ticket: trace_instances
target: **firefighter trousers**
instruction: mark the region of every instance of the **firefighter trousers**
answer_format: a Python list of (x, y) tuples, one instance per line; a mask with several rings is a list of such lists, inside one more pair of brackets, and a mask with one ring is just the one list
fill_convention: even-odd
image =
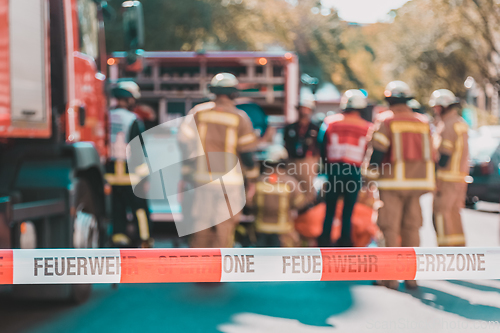
[(292, 230), (285, 233), (277, 234), (279, 233), (256, 233), (257, 238), (256, 247), (296, 247), (300, 246), (300, 237), (296, 230)]
[(433, 211), (433, 221), (437, 236), (438, 246), (465, 246), (465, 240), (460, 212), (465, 206), (465, 200), (467, 189), (467, 183), (451, 182), (446, 182), (438, 179), (437, 188), (434, 200)]
[(342, 195), (344, 199), (344, 204), (342, 214), (342, 224), (341, 235), (337, 243), (340, 245), (352, 245), (351, 226), (351, 219), (353, 210), (356, 203), (357, 197), (362, 185), (360, 168), (346, 164), (330, 164), (327, 168), (329, 175), (325, 190), (326, 208), (326, 213), (322, 233), (318, 239), (318, 246), (328, 246), (331, 242), (330, 237), (338, 199)]
[(294, 159), (288, 166), (287, 173), (292, 176), (296, 178), (299, 183), (299, 188), (308, 203), (314, 202), (317, 196), (317, 191), (313, 188), (314, 180), (318, 173), (319, 157), (312, 156), (301, 159)]
[[(192, 197), (183, 197), (183, 216), (186, 212), (186, 217), (182, 223), (186, 229), (184, 231), (191, 235), (189, 242), (191, 247), (198, 248), (225, 248), (233, 246), (235, 230), (240, 220), (240, 213), (245, 201), (244, 192), (240, 191), (244, 184), (230, 185), (226, 184), (224, 197), (221, 197), (221, 187), (217, 184), (213, 185), (207, 184), (198, 187), (199, 184), (195, 184), (196, 191), (192, 191)], [(185, 209), (190, 208), (190, 211), (185, 211)]]
[(192, 235), (190, 239), (190, 247), (195, 248), (232, 248), (234, 243), (234, 236), (236, 227), (239, 223), (240, 218), (240, 214), (236, 214), (231, 218), (225, 221), (214, 226), (197, 232)]
[(386, 190), (380, 189), (380, 198), (384, 205), (379, 211), (378, 216), (378, 225), (383, 234), (385, 239), (385, 243), (387, 247), (396, 247), (400, 246), (407, 247), (418, 247), (420, 244), (419, 230), (422, 225), (422, 213), (420, 203), (420, 197), (423, 193), (422, 191), (412, 190)]
[[(140, 240), (145, 241), (150, 238), (151, 225), (149, 215), (149, 210), (147, 200), (138, 197), (134, 195), (132, 187), (129, 185), (125, 185), (121, 186), (112, 186), (112, 210), (113, 234), (124, 234), (130, 237), (134, 243)], [(133, 223), (134, 229), (131, 234), (127, 229), (128, 221), (127, 214), (129, 213), (133, 214)]]

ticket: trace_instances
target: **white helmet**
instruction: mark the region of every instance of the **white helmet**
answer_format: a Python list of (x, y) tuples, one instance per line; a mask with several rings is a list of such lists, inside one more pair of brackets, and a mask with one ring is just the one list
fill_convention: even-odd
[(239, 83), (237, 79), (233, 74), (227, 73), (220, 73), (215, 75), (211, 81), (210, 86), (210, 91), (215, 94), (228, 95), (238, 92), (237, 87)]
[(309, 108), (313, 111), (316, 106), (316, 101), (312, 98), (302, 98), (300, 101), (299, 107), (300, 106)]
[(445, 108), (449, 107), (450, 105), (459, 103), (460, 101), (455, 95), (454, 93), (449, 90), (445, 89), (440, 89), (433, 92), (429, 101), (429, 106), (433, 107), (436, 106), (442, 106)]
[(112, 92), (113, 96), (117, 98), (132, 98), (139, 99), (141, 96), (140, 89), (138, 85), (134, 82), (132, 81), (121, 81), (116, 84), (118, 85), (112, 90)]
[(342, 110), (351, 109), (355, 109), (359, 110), (364, 109), (366, 108), (368, 104), (366, 98), (366, 97), (361, 90), (355, 89), (350, 89), (345, 92), (342, 97), (340, 102), (340, 106)]
[(237, 79), (233, 74), (227, 73), (220, 73), (215, 75), (211, 81), (211, 87), (223, 87), (225, 88), (232, 87), (236, 88), (239, 83)]
[(268, 146), (266, 150), (266, 159), (265, 159), (268, 163), (275, 164), (280, 162), (281, 161), (288, 159), (288, 153), (286, 149), (286, 148), (281, 145), (277, 144), (273, 144), (273, 145)]
[(384, 96), (387, 98), (394, 98), (411, 99), (413, 96), (412, 92), (409, 86), (405, 82), (401, 81), (391, 81), (386, 87), (384, 92)]
[(418, 110), (416, 109), (421, 109), (421, 104), (415, 99), (411, 99), (411, 100), (407, 102), (408, 107), (410, 107), (411, 109)]

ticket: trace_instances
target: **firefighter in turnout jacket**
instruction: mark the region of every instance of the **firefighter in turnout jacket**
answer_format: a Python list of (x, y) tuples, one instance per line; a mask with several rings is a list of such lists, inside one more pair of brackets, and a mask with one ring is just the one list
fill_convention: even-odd
[[(140, 239), (141, 247), (151, 247), (153, 242), (150, 236), (150, 228), (149, 211), (147, 201), (134, 195), (132, 185), (138, 183), (140, 176), (150, 173), (145, 162), (134, 170), (128, 170), (126, 159), (126, 149), (129, 142), (144, 131), (144, 126), (142, 122), (132, 111), (136, 104), (136, 100), (141, 96), (139, 86), (133, 81), (122, 81), (111, 91), (117, 100), (117, 107), (110, 111), (110, 122), (111, 126), (110, 135), (111, 151), (106, 167), (105, 178), (112, 187), (112, 214), (113, 230), (112, 243), (117, 246), (134, 246)], [(133, 224), (128, 228), (128, 216), (132, 216)], [(147, 186), (145, 182), (142, 186)]]
[[(192, 221), (194, 227), (189, 246), (199, 248), (218, 247), (233, 247), (234, 233), (240, 217), (240, 212), (245, 203), (245, 197), (243, 180), (238, 160), (242, 163), (248, 183), (247, 188), (251, 193), (255, 188), (254, 182), (259, 175), (259, 171), (253, 161), (253, 152), (257, 144), (257, 137), (253, 130), (251, 120), (245, 112), (236, 108), (234, 101), (238, 94), (238, 81), (234, 75), (227, 73), (219, 73), (211, 80), (210, 91), (217, 96), (214, 101), (197, 105), (188, 114), (194, 118), (197, 133), (186, 123), (181, 125), (178, 138), (183, 154), (198, 152), (197, 157), (186, 160), (182, 168), (182, 172), (185, 180), (190, 183), (193, 191), (184, 192), (183, 205), (183, 222)], [(190, 147), (195, 136), (200, 140), (196, 147)], [(219, 196), (221, 184), (224, 188), (224, 197)]]
[[(407, 101), (412, 99), (412, 93), (407, 84), (401, 81), (393, 81), (387, 85), (384, 94), (391, 110), (382, 113), (377, 122), (370, 143), (369, 165), (365, 174), (368, 178), (377, 179), (377, 184), (380, 191), (380, 197), (384, 205), (379, 211), (378, 224), (385, 238), (386, 247), (418, 247), (420, 243), (419, 230), (422, 225), (422, 214), (419, 200), (421, 195), (435, 190), (434, 157), (429, 124), (424, 116), (414, 112), (407, 105)], [(399, 284), (397, 281), (384, 281), (383, 284), (390, 288), (397, 289)], [(417, 288), (416, 281), (406, 281), (407, 288)]]
[(285, 162), (288, 158), (288, 154), (285, 148), (280, 145), (272, 145), (267, 148), (267, 155), (265, 160), (263, 173), (258, 179), (253, 203), (255, 214), (255, 226), (257, 234), (257, 246), (279, 246), (288, 247), (297, 246), (299, 242), (299, 238), (298, 234), (295, 230), (292, 218), (292, 212), (300, 209), (304, 207), (306, 203), (306, 198), (300, 189), (298, 181), (293, 177), (286, 174)]
[(437, 181), (437, 188), (434, 200), (434, 210), (433, 219), (439, 246), (465, 246), (465, 239), (462, 226), (460, 211), (464, 208), (467, 189), (466, 178), (469, 174), (468, 126), (458, 112), (460, 108), (460, 101), (451, 91), (444, 89), (433, 91), (429, 104), (434, 110), (436, 115), (440, 117), (437, 127), (438, 140), (436, 144), (440, 157), (437, 167), (436, 177)]
[(287, 125), (284, 130), (284, 135), (285, 147), (289, 156), (288, 174), (294, 176), (299, 181), (299, 185), (309, 203), (313, 202), (316, 198), (317, 193), (313, 185), (314, 179), (318, 172), (317, 168), (319, 159), (319, 149), (317, 140), (319, 129), (317, 125), (313, 124), (311, 120), (315, 104), (315, 100), (303, 98), (298, 108), (299, 114), (299, 119), (297, 122)]
[(319, 139), (322, 155), (325, 162), (325, 171), (328, 176), (328, 182), (326, 192), (326, 213), (322, 233), (318, 239), (318, 246), (327, 246), (331, 245), (330, 237), (338, 199), (341, 194), (344, 198), (344, 203), (342, 215), (342, 229), (341, 236), (337, 242), (336, 246), (353, 246), (351, 232), (351, 218), (358, 193), (361, 188), (361, 166), (366, 153), (367, 143), (367, 136), (371, 126), (369, 122), (361, 118), (360, 114), (367, 106), (366, 96), (359, 90), (353, 89), (345, 92), (341, 100), (342, 113), (330, 116), (325, 119), (320, 131)]

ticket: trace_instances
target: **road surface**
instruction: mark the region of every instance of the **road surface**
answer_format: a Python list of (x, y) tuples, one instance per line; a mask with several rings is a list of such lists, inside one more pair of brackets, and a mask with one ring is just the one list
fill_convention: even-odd
[[(210, 287), (193, 284), (165, 284), (121, 285), (115, 290), (109, 285), (97, 285), (91, 298), (87, 303), (79, 306), (58, 303), (12, 302), (6, 293), (0, 294), (0, 332), (30, 332), (34, 333), (57, 332), (182, 332), (223, 332), (232, 333), (267, 332), (305, 333), (340, 332), (500, 332), (500, 280), (484, 281), (421, 281), (419, 291), (407, 292), (402, 284), (399, 292), (380, 287), (372, 286), (370, 282), (231, 283)], [(464, 210), (463, 215), (468, 246), (498, 246), (500, 237), (498, 205), (479, 204), (480, 211)], [(424, 225), (421, 230), (422, 246), (436, 246), (436, 241), (431, 220), (431, 196), (422, 197)], [(159, 240), (160, 245), (168, 245), (167, 240)]]

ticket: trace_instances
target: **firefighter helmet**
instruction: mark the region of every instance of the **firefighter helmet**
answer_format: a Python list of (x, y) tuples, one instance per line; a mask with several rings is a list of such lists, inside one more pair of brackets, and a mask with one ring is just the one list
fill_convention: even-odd
[(429, 106), (433, 107), (436, 106), (441, 106), (445, 108), (446, 108), (453, 104), (457, 104), (461, 101), (456, 97), (454, 93), (449, 90), (445, 89), (440, 89), (433, 92), (429, 101)]
[(239, 83), (237, 79), (233, 74), (227, 73), (220, 73), (215, 75), (211, 81), (209, 89), (213, 93), (217, 95), (230, 95), (238, 91), (237, 86)]
[(342, 97), (340, 102), (340, 106), (342, 110), (347, 110), (352, 109), (361, 110), (366, 108), (368, 104), (366, 98), (365, 94), (360, 90), (356, 89), (351, 89), (346, 91)]
[(402, 81), (391, 81), (386, 87), (384, 92), (384, 96), (387, 98), (401, 99), (405, 99), (409, 100), (413, 98), (413, 95), (409, 85)]
[(140, 89), (138, 85), (134, 82), (132, 81), (120, 81), (117, 85), (112, 91), (112, 93), (115, 98), (130, 98), (139, 99), (141, 96)]
[(275, 164), (279, 163), (287, 159), (288, 159), (288, 153), (286, 149), (281, 145), (277, 144), (273, 144), (273, 145), (268, 146), (266, 150), (266, 160), (268, 163)]
[(316, 101), (311, 97), (304, 97), (306, 98), (301, 98), (299, 105), (299, 107), (304, 107), (308, 108), (312, 110), (314, 110), (316, 106)]
[(419, 110), (421, 109), (421, 105), (416, 99), (412, 99), (408, 101), (407, 104), (411, 109), (415, 110)]

